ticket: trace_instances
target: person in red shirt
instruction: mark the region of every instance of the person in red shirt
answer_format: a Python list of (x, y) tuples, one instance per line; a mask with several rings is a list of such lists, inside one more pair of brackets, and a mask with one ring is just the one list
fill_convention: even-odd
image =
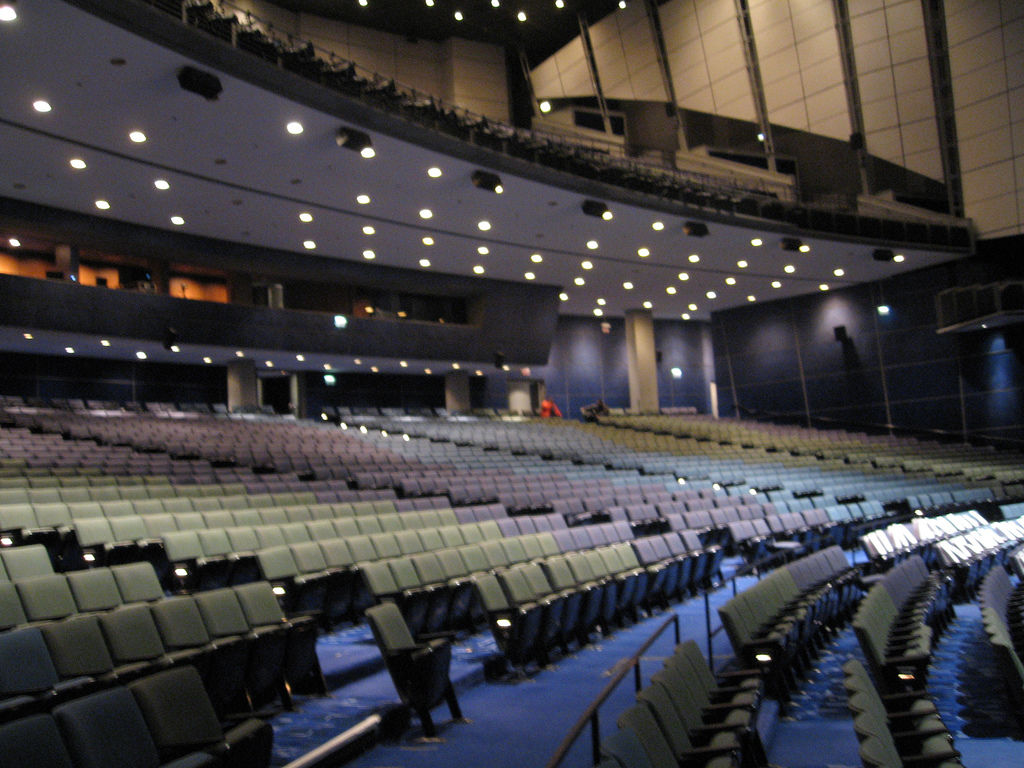
[(556, 404), (550, 398), (546, 398), (541, 402), (540, 409), (540, 414), (541, 418), (547, 418), (556, 417), (561, 418), (562, 414)]

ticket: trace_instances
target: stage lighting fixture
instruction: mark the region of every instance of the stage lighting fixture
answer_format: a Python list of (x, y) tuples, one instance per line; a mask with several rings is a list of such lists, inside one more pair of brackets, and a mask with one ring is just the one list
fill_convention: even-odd
[(799, 238), (787, 237), (783, 237), (780, 242), (781, 248), (786, 251), (798, 251), (803, 244)]
[(872, 253), (872, 257), (875, 261), (886, 262), (893, 261), (894, 257), (894, 253), (891, 249), (877, 248)]
[(708, 236), (709, 232), (707, 225), (702, 222), (697, 222), (689, 221), (684, 223), (683, 228), (683, 232), (689, 236), (700, 237)]
[(500, 177), (496, 174), (481, 170), (475, 170), (471, 177), (472, 184), (478, 188), (490, 191), (500, 195), (504, 191)]
[(590, 216), (599, 217), (605, 220), (611, 220), (612, 214), (607, 205), (602, 202), (588, 199), (583, 201), (582, 205), (582, 209), (585, 214)]
[(217, 100), (219, 95), (223, 91), (222, 85), (218, 77), (212, 73), (189, 66), (182, 66), (179, 71), (177, 77), (180, 87), (187, 91), (195, 93), (210, 101)]
[(366, 133), (351, 127), (343, 127), (338, 130), (336, 137), (337, 145), (362, 154), (366, 150), (372, 151), (372, 141), (369, 135)]

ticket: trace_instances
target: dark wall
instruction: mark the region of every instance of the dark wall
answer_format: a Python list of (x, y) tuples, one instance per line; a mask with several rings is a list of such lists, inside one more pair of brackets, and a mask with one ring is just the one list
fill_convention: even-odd
[[(806, 423), (807, 419), (824, 418), (910, 429), (962, 432), (977, 436), (1024, 439), (1024, 333), (1019, 326), (967, 333), (936, 334), (935, 294), (956, 284), (963, 267), (948, 264), (857, 287), (715, 313), (712, 321), (716, 372), (722, 415), (736, 413), (736, 408), (784, 414)], [(836, 327), (844, 327), (847, 341), (836, 340)], [(879, 305), (889, 306), (889, 315), (878, 314)]]
[(441, 408), (445, 407), (445, 384), (443, 376), (383, 374), (334, 373), (336, 384), (327, 385), (322, 374), (308, 372), (305, 376), (306, 400), (306, 414), (314, 419), (324, 406), (407, 408), (412, 409)]
[[(602, 398), (609, 407), (626, 409), (630, 405), (625, 322), (620, 318), (606, 319), (561, 316), (559, 320), (547, 365), (530, 367), (528, 375), (515, 366), (511, 374), (543, 380), (548, 394), (566, 417), (578, 418), (580, 408)], [(708, 384), (711, 372), (708, 324), (694, 322), (655, 320), (656, 349), (661, 353), (658, 367), (659, 395), (661, 407), (693, 406), (703, 413), (709, 410)], [(488, 376), (487, 406), (497, 408), (507, 407), (507, 393), (502, 376)], [(671, 368), (680, 368), (681, 378), (673, 378)]]
[(57, 357), (12, 353), (0, 353), (0, 394), (29, 397), (106, 400), (120, 402), (225, 403), (227, 398), (225, 370), (220, 367), (133, 362), (68, 356)]

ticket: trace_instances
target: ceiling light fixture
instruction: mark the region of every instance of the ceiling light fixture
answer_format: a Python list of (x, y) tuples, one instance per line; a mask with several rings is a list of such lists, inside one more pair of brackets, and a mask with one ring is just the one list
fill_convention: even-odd
[(430, 167), (427, 172), (428, 176), (432, 178), (438, 178), (442, 176), (442, 170), (437, 167)]
[(364, 250), (362, 255), (366, 259), (371, 260), (375, 258), (375, 253), (371, 250)]
[(171, 223), (177, 226), (182, 226), (185, 222), (183, 218), (179, 216), (172, 216), (170, 219)]
[(165, 191), (170, 188), (170, 184), (165, 180), (161, 179), (154, 180), (154, 185), (158, 190)]
[(531, 255), (531, 261), (535, 263), (542, 263), (543, 259), (542, 254), (536, 253)]
[(307, 249), (311, 250), (316, 248), (316, 243), (312, 240), (307, 240), (303, 242), (303, 246)]
[(135, 130), (137, 131), (132, 131), (129, 135), (129, 139), (134, 143), (144, 143), (147, 139), (146, 135), (141, 131)]
[(363, 235), (375, 235), (375, 227), (368, 225), (362, 228)]
[(650, 254), (650, 250), (645, 247), (638, 249), (638, 255), (642, 258), (647, 258)]
[(587, 248), (592, 250), (596, 250), (599, 246), (598, 242), (595, 240), (591, 240), (587, 242)]
[(301, 123), (295, 121), (287, 123), (286, 128), (287, 132), (293, 135), (298, 135), (302, 133), (304, 129)]
[(0, 5), (0, 21), (7, 22), (13, 21), (17, 19), (17, 12), (13, 5), (14, 0), (9, 0), (1, 4)]
[(488, 231), (491, 229), (491, 225), (489, 221), (483, 220), (478, 223), (478, 228), (482, 231)]
[(366, 205), (370, 203), (372, 199), (368, 195), (364, 194), (359, 194), (356, 199), (357, 203), (362, 205)]
[(552, 106), (549, 100), (544, 100), (539, 103), (539, 108), (541, 112), (545, 114), (551, 111)]
[(426, 208), (419, 211), (419, 216), (423, 219), (428, 219), (432, 218), (433, 214), (431, 210)]
[(653, 303), (649, 301), (645, 301), (642, 306), (646, 309), (652, 309), (653, 307)]
[(678, 279), (681, 281), (688, 281), (689, 277), (688, 273), (684, 272), (680, 272), (678, 275)]
[(593, 269), (593, 263), (589, 261), (582, 261), (581, 266), (584, 270), (588, 270)]
[(474, 186), (478, 188), (500, 194), (503, 192), (502, 181), (498, 175), (484, 170), (475, 170), (471, 176), (471, 180)]
[(585, 214), (590, 216), (599, 217), (607, 221), (613, 219), (613, 214), (604, 202), (588, 199), (583, 201), (581, 208)]
[(485, 246), (479, 246), (477, 250), (477, 252), (481, 255), (488, 255), (489, 253), (489, 248)]
[(434, 245), (435, 240), (431, 237), (427, 236), (422, 238), (422, 243), (427, 246), (430, 246)]
[(299, 214), (299, 220), (305, 223), (309, 223), (313, 221), (313, 215), (307, 212), (303, 212)]
[(110, 204), (105, 200), (100, 199), (95, 201), (96, 208), (103, 210), (107, 210), (110, 208)]
[(763, 243), (762, 239), (759, 238), (755, 238), (751, 240), (751, 245), (755, 247), (760, 247)]
[(73, 169), (80, 170), (84, 169), (88, 166), (85, 161), (79, 158), (72, 158), (69, 163)]
[(44, 113), (50, 112), (52, 108), (50, 104), (44, 100), (38, 100), (33, 103), (33, 107), (37, 112)]
[(479, 265), (477, 265), (473, 267), (473, 272), (476, 274), (480, 275), (484, 274), (485, 270), (484, 266)]
[(18, 238), (12, 237), (7, 240), (11, 248), (16, 248), (21, 246), (21, 242)]

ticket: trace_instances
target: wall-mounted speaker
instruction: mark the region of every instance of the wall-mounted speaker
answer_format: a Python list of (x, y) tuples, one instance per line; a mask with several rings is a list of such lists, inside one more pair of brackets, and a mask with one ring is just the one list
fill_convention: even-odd
[(846, 327), (842, 325), (833, 327), (835, 340), (839, 342), (845, 342), (849, 340)]
[(214, 74), (189, 66), (183, 66), (179, 71), (177, 77), (180, 86), (184, 90), (195, 93), (208, 100), (216, 100), (223, 89), (219, 78)]

